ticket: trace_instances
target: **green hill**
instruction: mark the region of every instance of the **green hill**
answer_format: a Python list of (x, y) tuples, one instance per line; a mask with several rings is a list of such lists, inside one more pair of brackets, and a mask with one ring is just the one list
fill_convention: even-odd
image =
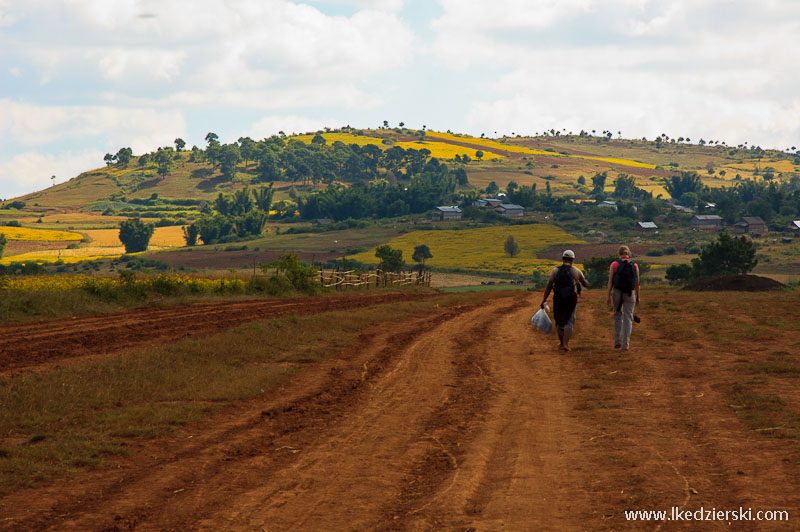
[[(696, 171), (707, 186), (730, 186), (740, 181), (767, 179), (787, 180), (800, 175), (800, 156), (778, 151), (726, 146), (722, 143), (691, 144), (663, 138), (656, 141), (616, 139), (588, 134), (486, 139), (446, 133), (424, 132), (402, 129), (348, 130), (324, 133), (319, 135), (334, 152), (338, 143), (376, 146), (385, 154), (393, 148), (426, 150), (452, 168), (464, 168), (470, 184), (460, 189), (481, 189), (494, 182), (503, 189), (512, 181), (519, 185), (537, 185), (541, 190), (549, 184), (553, 194), (586, 199), (590, 189), (580, 181), (591, 183), (591, 177), (598, 172), (609, 172), (606, 188), (612, 187), (615, 176), (622, 173), (635, 177), (636, 185), (655, 195), (669, 196), (662, 186), (664, 178), (681, 171)], [(171, 152), (173, 164), (167, 175), (159, 175), (153, 154), (148, 154), (149, 161), (144, 165), (136, 155), (126, 165), (120, 164), (89, 170), (66, 182), (16, 199), (24, 202), (23, 214), (87, 211), (123, 211), (127, 207), (141, 210), (134, 201), (161, 197), (159, 212), (194, 212), (199, 201), (212, 200), (220, 193), (229, 194), (257, 180), (259, 172), (258, 154), (250, 154), (251, 160), (234, 162), (236, 175), (233, 181), (223, 175), (223, 165), (208, 160), (208, 150), (196, 152)], [(325, 181), (353, 181), (336, 168), (329, 169), (330, 179), (314, 179), (311, 168), (304, 174), (279, 168), (274, 176), (276, 190), (275, 201), (290, 200), (292, 196), (328, 186)], [(305, 143), (314, 142), (312, 134), (294, 138)], [(382, 175), (392, 168), (377, 168), (377, 175)], [(391, 175), (403, 179), (403, 171), (393, 171)]]

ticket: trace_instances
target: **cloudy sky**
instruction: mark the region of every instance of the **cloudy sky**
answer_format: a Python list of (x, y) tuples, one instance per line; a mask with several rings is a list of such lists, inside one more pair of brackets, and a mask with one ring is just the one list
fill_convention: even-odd
[(47, 187), (53, 174), (58, 183), (103, 164), (103, 155), (129, 145), (137, 154), (170, 144), (177, 136), (201, 147), (207, 131), (216, 132), (225, 143), (246, 135), (259, 139), (282, 130), (288, 134), (344, 125), (375, 128), (385, 120), (413, 127), (491, 135), (508, 133), (531, 134), (553, 128), (621, 131), (625, 137), (686, 136), (785, 149), (800, 142), (800, 1), (787, 0), (283, 0), (0, 0), (0, 199)]

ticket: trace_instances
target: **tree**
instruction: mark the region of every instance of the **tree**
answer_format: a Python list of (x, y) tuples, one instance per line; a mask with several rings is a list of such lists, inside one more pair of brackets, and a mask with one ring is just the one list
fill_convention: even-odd
[(726, 233), (720, 233), (717, 240), (709, 244), (700, 252), (699, 257), (692, 260), (692, 268), (694, 277), (705, 277), (730, 274), (743, 274), (752, 270), (757, 264), (757, 259), (755, 259), (756, 249), (753, 243), (745, 236), (733, 237)]
[(487, 186), (485, 190), (487, 194), (494, 194), (498, 192), (499, 188), (495, 181), (491, 181)]
[(597, 172), (592, 178), (593, 194), (597, 196), (602, 196), (604, 193), (605, 184), (607, 179), (607, 172)]
[(266, 213), (269, 213), (274, 194), (273, 184), (271, 182), (268, 187), (263, 187), (253, 190), (253, 194), (256, 206), (259, 209)]
[(254, 201), (250, 193), (249, 187), (246, 184), (243, 189), (238, 190), (234, 192), (230, 208), (230, 214), (237, 215), (242, 215), (246, 214), (252, 210), (254, 205)]
[(219, 144), (218, 138), (219, 140), (219, 138), (217, 134), (212, 132), (209, 132), (205, 137), (205, 139), (208, 145)]
[(183, 151), (183, 150), (186, 145), (185, 141), (181, 138), (177, 138), (174, 140), (175, 148), (176, 146), (176, 151), (179, 152)]
[(155, 225), (151, 223), (144, 223), (138, 218), (125, 220), (120, 222), (120, 226), (119, 239), (123, 244), (127, 253), (133, 253), (145, 251), (154, 232)]
[(699, 195), (703, 191), (704, 187), (700, 178), (696, 172), (682, 172), (681, 175), (674, 175), (664, 179), (664, 187), (672, 198), (679, 198), (689, 191)]
[(398, 249), (393, 249), (387, 244), (376, 247), (375, 255), (380, 261), (378, 268), (385, 272), (398, 272), (402, 271), (404, 264), (402, 256), (402, 250)]
[(661, 208), (660, 203), (656, 200), (650, 200), (644, 204), (640, 210), (640, 215), (644, 221), (653, 221), (655, 217), (661, 214)]
[(504, 244), (504, 249), (507, 254), (511, 257), (516, 256), (519, 252), (519, 246), (516, 242), (513, 236), (509, 235)]
[(668, 267), (665, 272), (665, 278), (672, 284), (678, 284), (686, 281), (690, 279), (692, 275), (692, 266), (688, 264), (675, 264)]
[(227, 144), (222, 146), (221, 152), (219, 157), (220, 163), (220, 170), (222, 174), (227, 180), (231, 181), (235, 180), (236, 174), (236, 168), (238, 163), (242, 161), (241, 151), (237, 144)]
[(132, 157), (133, 153), (130, 147), (121, 148), (114, 157), (117, 162), (123, 166), (127, 167)]
[(183, 227), (183, 233), (185, 242), (187, 246), (196, 246), (199, 233), (197, 224), (193, 224)]
[(4, 233), (0, 233), (0, 258), (2, 258), (5, 249), (7, 244), (7, 238), (5, 234)]
[(157, 165), (157, 173), (162, 176), (170, 175), (174, 165), (171, 148), (159, 148), (157, 152), (156, 151), (155, 161)]
[(412, 255), (412, 259), (419, 264), (419, 271), (422, 272), (424, 268), (425, 260), (433, 257), (428, 246), (423, 244), (423, 245), (416, 246)]
[(479, 161), (482, 160), (483, 156), (484, 156), (484, 152), (480, 150), (477, 150), (475, 154), (475, 156)]
[(247, 168), (249, 161), (253, 160), (257, 157), (258, 153), (258, 147), (256, 143), (249, 137), (243, 137), (238, 140), (240, 147), (241, 156), (245, 163), (245, 168)]
[(109, 153), (106, 153), (104, 157), (104, 161), (108, 167), (114, 164), (115, 159), (113, 155)]

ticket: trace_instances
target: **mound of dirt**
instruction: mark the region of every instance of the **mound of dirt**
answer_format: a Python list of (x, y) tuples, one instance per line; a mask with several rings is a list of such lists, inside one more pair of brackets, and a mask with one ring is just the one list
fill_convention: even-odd
[(786, 287), (781, 283), (769, 278), (754, 275), (744, 274), (727, 275), (700, 279), (686, 286), (684, 290), (699, 291), (739, 291), (756, 292), (774, 290)]

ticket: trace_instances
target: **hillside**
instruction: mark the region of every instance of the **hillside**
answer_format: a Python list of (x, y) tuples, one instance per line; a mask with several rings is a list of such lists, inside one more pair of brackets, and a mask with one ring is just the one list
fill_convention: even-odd
[[(477, 138), (459, 134), (403, 129), (354, 130), (350, 128), (291, 137), (278, 136), (258, 141), (247, 138), (223, 145), (210, 132), (206, 149), (179, 150), (165, 147), (153, 153), (133, 155), (127, 147), (106, 156), (107, 166), (88, 171), (64, 183), (6, 202), (0, 210), (0, 224), (39, 230), (68, 231), (64, 238), (21, 236), (7, 229), (9, 240), (0, 264), (43, 262), (53, 264), (57, 271), (113, 271), (124, 250), (117, 238), (119, 222), (134, 215), (158, 224), (147, 255), (162, 267), (221, 270), (249, 268), (290, 251), (310, 263), (346, 258), (374, 265), (374, 247), (385, 242), (402, 250), (408, 264), (415, 245), (428, 244), (434, 256), (428, 265), (442, 271), (513, 277), (550, 266), (563, 245), (587, 246), (579, 261), (608, 251), (613, 242), (628, 241), (642, 254), (652, 254), (653, 276), (662, 278), (668, 265), (687, 263), (714, 234), (692, 231), (686, 211), (663, 202), (672, 190), (680, 204), (705, 209), (704, 214), (720, 214), (729, 227), (743, 216), (763, 216), (773, 234), (772, 244), (763, 242), (758, 270), (791, 282), (797, 276), (796, 246), (773, 238), (800, 215), (800, 154), (730, 146), (718, 141), (690, 143), (685, 139), (616, 139), (611, 135), (549, 133), (536, 137)], [(470, 207), (475, 199), (506, 191), (508, 202), (524, 206), (524, 217), (511, 221), (490, 210)], [(430, 212), (435, 206), (456, 204), (466, 208), (463, 221), (430, 224)], [(522, 256), (506, 258), (500, 243), (510, 235), (520, 240)], [(185, 247), (183, 228), (195, 224), (201, 245)], [(635, 220), (656, 221), (659, 231), (646, 235), (636, 231)], [(251, 213), (256, 195), (240, 193), (245, 190), (275, 193)], [(592, 206), (601, 199), (616, 199), (619, 209), (602, 209)], [(323, 226), (312, 226), (319, 219), (333, 220)], [(245, 200), (239, 212), (233, 200)]]
[[(372, 130), (322, 133), (325, 142), (376, 146), (384, 151), (396, 146), (404, 149), (429, 150), (431, 155), (452, 167), (465, 169), (471, 187), (484, 188), (493, 181), (502, 189), (512, 180), (519, 185), (537, 185), (542, 189), (549, 183), (553, 194), (581, 198), (587, 198), (589, 190), (578, 182), (581, 175), (587, 181), (597, 172), (609, 172), (606, 189), (611, 189), (614, 176), (623, 173), (636, 177), (636, 185), (656, 195), (669, 196), (662, 184), (662, 179), (679, 171), (697, 171), (707, 186), (718, 187), (752, 179), (774, 178), (787, 180), (800, 174), (800, 157), (784, 152), (728, 147), (720, 143), (700, 145), (674, 141), (649, 141), (629, 139), (610, 139), (606, 136), (576, 135), (550, 135), (537, 137), (486, 139), (448, 133), (380, 129)], [(258, 173), (258, 163), (253, 160), (238, 162), (235, 181), (226, 180), (220, 167), (194, 157), (192, 152), (173, 153), (174, 165), (166, 176), (159, 175), (154, 161), (143, 164), (135, 155), (127, 165), (120, 164), (89, 170), (66, 182), (16, 199), (25, 202), (22, 214), (86, 211), (102, 212), (108, 209), (123, 209), (131, 199), (145, 200), (156, 194), (159, 198), (212, 201), (220, 192), (229, 194), (254, 181)], [(289, 200), (292, 187), (299, 193), (310, 190), (299, 176), (277, 175), (275, 200)], [(293, 137), (309, 144), (313, 139), (313, 135)], [(469, 163), (454, 159), (464, 155), (469, 156)]]

